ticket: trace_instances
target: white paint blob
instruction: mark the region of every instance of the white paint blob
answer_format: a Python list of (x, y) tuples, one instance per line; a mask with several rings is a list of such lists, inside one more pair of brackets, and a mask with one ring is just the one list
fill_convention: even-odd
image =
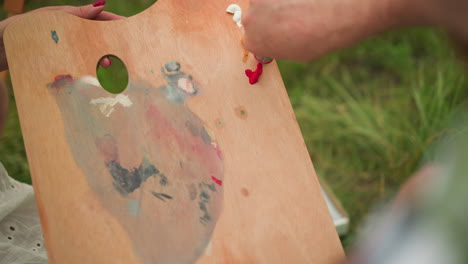
[(128, 96), (123, 94), (120, 94), (115, 97), (103, 97), (90, 100), (90, 104), (95, 105), (97, 105), (102, 113), (107, 117), (111, 115), (114, 110), (114, 106), (118, 104), (122, 105), (124, 107), (129, 107), (133, 104), (130, 100)]
[(233, 14), (233, 20), (237, 25), (239, 28), (242, 27), (242, 22), (241, 24), (242, 16), (242, 10), (240, 6), (236, 4), (232, 4), (227, 7), (226, 12)]
[(180, 78), (179, 80), (178, 78), (177, 86), (186, 93), (192, 95), (196, 93), (196, 91), (194, 88), (193, 84), (191, 80), (187, 78)]

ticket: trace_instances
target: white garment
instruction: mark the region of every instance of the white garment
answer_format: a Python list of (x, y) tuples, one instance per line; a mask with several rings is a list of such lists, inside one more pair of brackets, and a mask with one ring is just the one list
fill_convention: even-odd
[(47, 263), (47, 257), (42, 235), (42, 232), (32, 186), (16, 181), (8, 175), (3, 165), (0, 162), (0, 264), (42, 264)]

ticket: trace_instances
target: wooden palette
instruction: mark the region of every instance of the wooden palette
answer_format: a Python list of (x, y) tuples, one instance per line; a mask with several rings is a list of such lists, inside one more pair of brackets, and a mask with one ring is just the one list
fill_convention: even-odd
[[(320, 190), (316, 176), (276, 64), (266, 65), (259, 83), (250, 86), (243, 70), (255, 68), (256, 62), (251, 55), (246, 63), (242, 62), (241, 32), (225, 9), (231, 3), (227, 1), (161, 0), (144, 12), (124, 20), (104, 22), (84, 20), (64, 13), (52, 12), (30, 14), (10, 25), (4, 35), (9, 65), (50, 263), (297, 263), (335, 263), (343, 258), (344, 254)], [(101, 57), (109, 54), (117, 56), (127, 65), (130, 79), (127, 89), (120, 94), (111, 94), (101, 88), (96, 80), (96, 66)], [(248, 1), (237, 3), (245, 9)]]

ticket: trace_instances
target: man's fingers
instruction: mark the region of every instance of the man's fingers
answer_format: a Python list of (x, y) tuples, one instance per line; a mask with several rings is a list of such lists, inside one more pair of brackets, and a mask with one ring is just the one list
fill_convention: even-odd
[(115, 20), (122, 19), (126, 18), (126, 17), (118, 15), (108, 12), (101, 12), (96, 18), (96, 20), (104, 21)]
[(393, 204), (394, 207), (402, 206), (410, 202), (420, 194), (422, 190), (425, 190), (429, 185), (432, 182), (433, 178), (439, 176), (441, 172), (442, 168), (435, 164), (427, 164), (413, 175), (403, 184), (395, 198)]
[(258, 56), (272, 56), (268, 54), (267, 55), (266, 45), (261, 45), (261, 37), (258, 35), (254, 35), (253, 38), (251, 34), (246, 34), (244, 37), (244, 47), (249, 51)]

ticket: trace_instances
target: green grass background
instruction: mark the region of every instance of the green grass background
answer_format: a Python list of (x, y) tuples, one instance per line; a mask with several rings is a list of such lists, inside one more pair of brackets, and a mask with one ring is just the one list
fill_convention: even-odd
[[(430, 29), (411, 29), (387, 33), (364, 42), (354, 47), (343, 50), (309, 63), (279, 61), (279, 66), (304, 137), (318, 175), (327, 181), (344, 206), (352, 220), (350, 233), (341, 239), (347, 249), (361, 229), (361, 224), (375, 203), (392, 197), (404, 181), (421, 166), (421, 160), (430, 161), (431, 157), (428, 150), (438, 139), (450, 132), (446, 128), (454, 115), (466, 109), (467, 97), (467, 84), (463, 67), (458, 63), (451, 45), (439, 31)], [(0, 160), (12, 176), (24, 182), (31, 182), (13, 95), (10, 88), (10, 113), (4, 137), (0, 139)], [(141, 0), (108, 0), (106, 10), (125, 16), (135, 15), (155, 1)], [(68, 4), (73, 5), (91, 3), (87, 1), (58, 0), (29, 0), (26, 5), (28, 10), (43, 6)]]

